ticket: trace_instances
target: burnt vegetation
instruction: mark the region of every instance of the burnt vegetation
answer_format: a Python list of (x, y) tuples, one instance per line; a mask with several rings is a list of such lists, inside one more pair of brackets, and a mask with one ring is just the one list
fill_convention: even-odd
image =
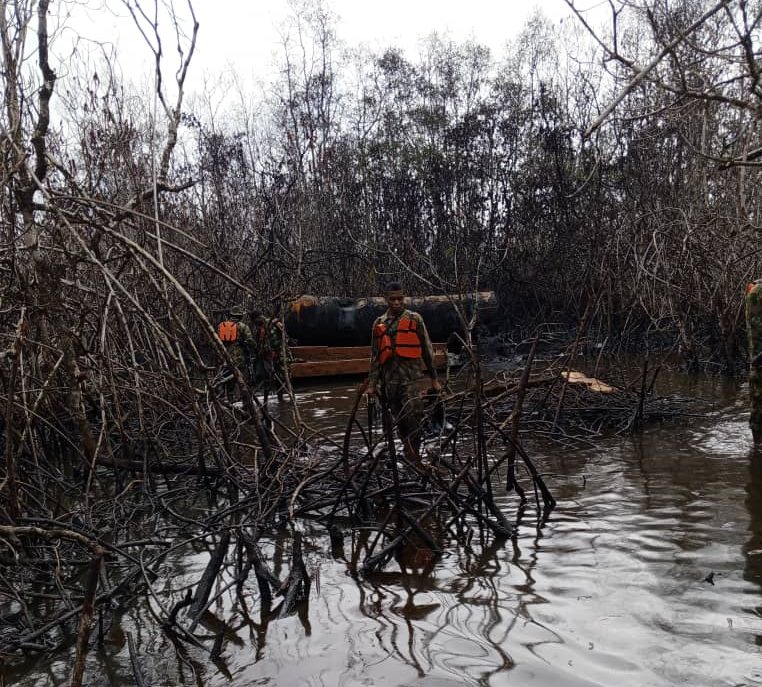
[[(363, 419), (360, 394), (342, 442), (306, 425), (293, 402), (291, 422), (274, 422), (237, 372), (235, 405), (216, 381), (229, 358), (213, 327), (229, 306), (245, 301), (277, 312), (300, 293), (373, 296), (390, 276), (403, 278), (409, 293), (462, 294), (489, 289), (499, 294), (505, 331), (547, 331), (546, 322), (571, 331), (570, 361), (592, 340), (600, 354), (635, 348), (673, 348), (692, 369), (706, 363), (732, 373), (740, 361), (743, 284), (759, 275), (760, 6), (744, 0), (616, 2), (603, 30), (583, 14), (559, 26), (535, 16), (500, 57), (477, 44), (430, 38), (415, 61), (398, 50), (350, 52), (335, 35), (332, 19), (319, 4), (301, 10), (284, 39), (280, 78), (254, 111), (228, 101), (212, 119), (219, 93), (206, 92), (189, 105), (185, 92), (199, 28), (192, 5), (123, 1), (157, 66), (151, 94), (137, 94), (109, 68), (111, 55), (64, 63), (58, 24), (67, 14), (45, 0), (0, 1), (3, 97), (0, 119), (0, 595), (0, 654), (4, 660), (69, 645), (76, 656), (70, 684), (81, 685), (88, 645), (103, 641), (120, 608), (144, 594), (162, 627), (178, 642), (220, 658), (232, 624), (249, 623), (260, 632), (271, 619), (302, 611), (311, 583), (297, 523), (315, 518), (329, 528), (337, 551), (345, 531), (360, 527), (373, 532), (351, 559), (352, 574), (376, 572), (411, 542), (436, 555), (451, 540), (474, 546), (512, 536), (532, 502), (533, 523), (540, 527), (555, 501), (521, 442), (520, 427), (558, 437), (581, 397), (562, 370), (530, 374), (534, 352), (515, 376), (486, 383), (474, 337), (479, 323), (463, 315), (464, 383), (446, 397), (447, 417), (426, 467), (401, 456), (387, 412)], [(654, 373), (646, 367), (632, 388), (615, 394), (615, 428), (631, 432), (643, 424)], [(204, 575), (188, 588), (173, 588), (163, 570), (177, 552), (210, 552)], [(275, 528), (291, 532), (287, 574), (276, 574), (258, 539)], [(493, 491), (505, 480), (516, 505), (509, 515), (496, 505)], [(208, 611), (225, 594), (231, 598), (225, 622), (211, 624)], [(602, 422), (587, 414), (574, 431), (596, 433)], [(135, 681), (142, 682), (138, 649), (129, 635)], [(262, 610), (258, 622), (248, 614), (254, 597)]]

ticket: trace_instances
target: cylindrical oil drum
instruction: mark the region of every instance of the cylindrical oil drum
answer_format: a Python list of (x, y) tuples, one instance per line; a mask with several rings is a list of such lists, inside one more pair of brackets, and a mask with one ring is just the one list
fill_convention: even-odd
[[(335, 297), (318, 297), (305, 295), (293, 302), (287, 313), (285, 323), (287, 334), (301, 345), (340, 346), (355, 346), (370, 345), (372, 322), (386, 311), (384, 298), (365, 298), (359, 299)], [(421, 314), (433, 342), (446, 342), (453, 333), (462, 332), (462, 325), (453, 303), (461, 304), (467, 318), (471, 317), (475, 304), (479, 307), (479, 323), (488, 326), (494, 321), (497, 311), (497, 302), (494, 292), (489, 291), (467, 296), (430, 296), (405, 298), (405, 307)]]

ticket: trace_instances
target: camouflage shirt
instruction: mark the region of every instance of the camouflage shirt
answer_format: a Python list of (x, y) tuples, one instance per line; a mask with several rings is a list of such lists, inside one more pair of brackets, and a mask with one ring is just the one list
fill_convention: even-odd
[(749, 355), (751, 361), (757, 361), (757, 367), (759, 367), (759, 360), (758, 356), (762, 357), (762, 283), (755, 282), (753, 288), (750, 289), (746, 296), (746, 301), (745, 305)]
[[(370, 385), (376, 386), (383, 372), (383, 382), (389, 385), (413, 383), (421, 377), (421, 360), (416, 358), (405, 358), (394, 355), (382, 365), (378, 361), (378, 341), (373, 335), (369, 381)], [(374, 321), (372, 332), (375, 332), (376, 326), (380, 324), (386, 325), (389, 334), (394, 337), (400, 319), (404, 316), (417, 322), (417, 332), (421, 347), (423, 362), (429, 375), (432, 380), (438, 378), (434, 362), (434, 350), (422, 317), (417, 313), (404, 309), (396, 318), (388, 311)]]
[(756, 281), (753, 287), (747, 292), (745, 300), (745, 309), (750, 361), (749, 378), (749, 392), (751, 411), (749, 422), (756, 442), (762, 441), (762, 283)]
[[(271, 360), (279, 360), (282, 356), (284, 336), (284, 330), (283, 323), (279, 320), (269, 320), (263, 325), (257, 327), (256, 331), (254, 349), (256, 357)], [(288, 346), (286, 346), (286, 354), (287, 362), (291, 363), (291, 355)]]
[(236, 341), (227, 345), (229, 354), (234, 364), (239, 367), (242, 367), (249, 362), (248, 358), (254, 353), (254, 336), (251, 329), (245, 322), (236, 320), (237, 330), (237, 337)]

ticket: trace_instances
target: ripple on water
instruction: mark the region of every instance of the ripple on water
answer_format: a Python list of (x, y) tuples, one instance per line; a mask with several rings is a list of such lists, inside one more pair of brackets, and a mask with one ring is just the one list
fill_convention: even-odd
[(693, 433), (691, 442), (692, 446), (716, 458), (723, 458), (731, 456), (746, 456), (753, 444), (748, 428), (748, 418), (742, 419), (726, 419), (697, 431)]

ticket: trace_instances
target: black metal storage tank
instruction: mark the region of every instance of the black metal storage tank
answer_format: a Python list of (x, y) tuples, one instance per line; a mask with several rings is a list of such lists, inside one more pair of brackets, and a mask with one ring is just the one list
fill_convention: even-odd
[[(370, 345), (372, 324), (376, 317), (384, 313), (386, 306), (383, 298), (356, 299), (337, 297), (315, 297), (306, 295), (293, 302), (286, 316), (285, 324), (288, 335), (297, 340), (300, 345), (349, 346)], [(421, 314), (433, 341), (444, 342), (455, 332), (462, 331), (452, 300), (461, 300), (456, 296), (426, 296), (422, 297), (407, 297), (405, 303), (406, 307)], [(479, 292), (476, 296), (470, 295), (462, 299), (468, 317), (473, 312), (474, 302), (478, 301), (480, 324), (490, 325), (497, 311), (497, 303), (494, 292)]]

